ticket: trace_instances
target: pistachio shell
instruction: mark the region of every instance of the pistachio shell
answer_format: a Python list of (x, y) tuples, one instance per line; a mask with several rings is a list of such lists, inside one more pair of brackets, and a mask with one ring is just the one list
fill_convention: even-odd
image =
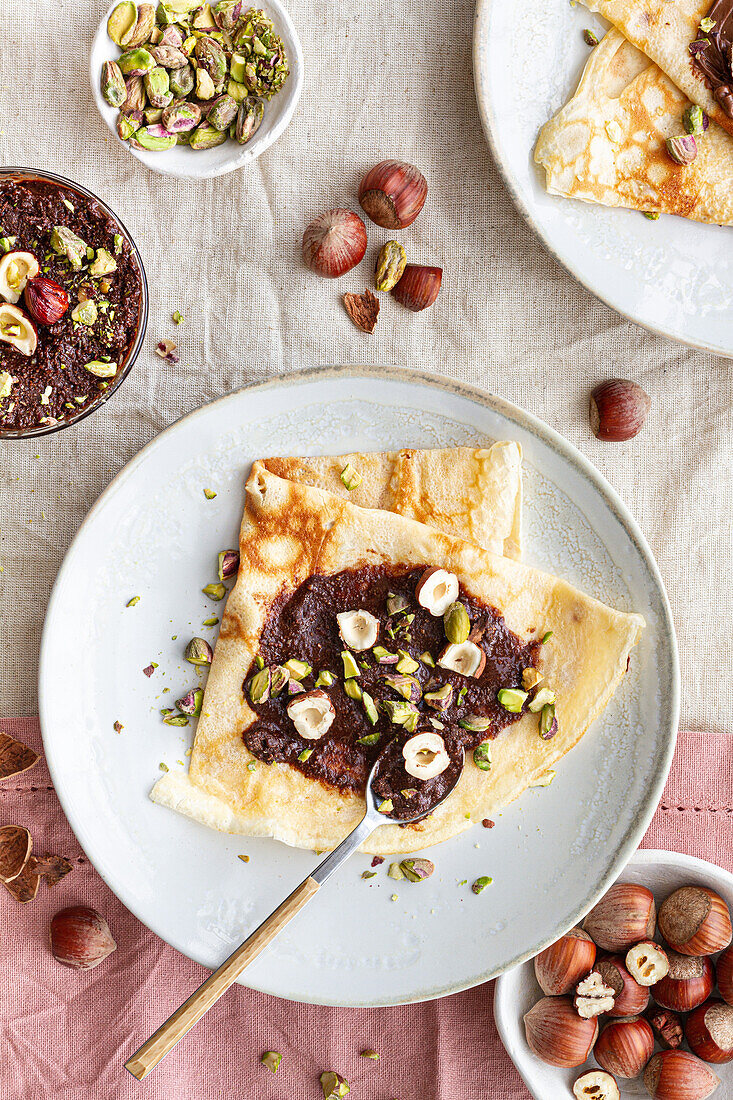
[(115, 44), (121, 47), (124, 36), (135, 26), (137, 19), (137, 11), (135, 3), (130, 0), (124, 0), (113, 9), (108, 19), (107, 30), (109, 36)]

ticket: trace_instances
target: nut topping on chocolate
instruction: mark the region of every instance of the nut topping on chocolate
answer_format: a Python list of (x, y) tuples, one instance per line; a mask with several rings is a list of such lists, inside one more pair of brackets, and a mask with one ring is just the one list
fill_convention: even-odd
[(441, 617), (456, 600), (459, 592), (459, 583), (456, 575), (441, 568), (433, 567), (426, 570), (420, 580), (416, 589), (416, 596), (420, 605), (425, 608), (435, 617)]
[(486, 655), (480, 647), (471, 641), (466, 641), (460, 644), (450, 644), (443, 650), (438, 659), (438, 665), (448, 670), (457, 672), (463, 675), (476, 678), (480, 677), (486, 662)]
[(424, 780), (431, 779), (441, 774), (449, 767), (450, 759), (443, 739), (438, 733), (424, 732), (411, 737), (403, 746), (402, 753), (405, 763), (405, 771), (413, 777)]
[(335, 717), (335, 709), (326, 692), (320, 689), (316, 689), (299, 695), (288, 704), (287, 712), (299, 734), (307, 740), (318, 740), (326, 734)]
[(0, 304), (0, 340), (9, 344), (22, 354), (30, 357), (35, 352), (37, 345), (37, 334), (34, 324), (20, 308), (6, 302)]
[(356, 651), (364, 651), (375, 645), (379, 635), (380, 624), (378, 619), (369, 612), (362, 610), (355, 610), (341, 613), (336, 616), (340, 635), (346, 645)]
[(7, 302), (14, 304), (18, 302), (28, 282), (39, 274), (39, 265), (35, 256), (29, 252), (15, 250), (6, 253), (0, 260), (0, 296)]

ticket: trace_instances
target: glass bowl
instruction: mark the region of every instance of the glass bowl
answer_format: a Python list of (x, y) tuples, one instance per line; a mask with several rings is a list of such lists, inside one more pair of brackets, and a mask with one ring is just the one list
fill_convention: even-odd
[(60, 185), (98, 203), (129, 243), (140, 273), (141, 287), (141, 305), (134, 339), (120, 369), (110, 385), (94, 402), (74, 415), (51, 425), (39, 425), (27, 428), (7, 429), (0, 428), (0, 440), (36, 438), (54, 433), (73, 426), (95, 412), (115, 394), (131, 371), (143, 344), (148, 320), (148, 286), (144, 267), (141, 256), (133, 238), (115, 212), (97, 195), (72, 180), (51, 172), (23, 167), (0, 167), (0, 184), (14, 179), (19, 182), (32, 181), (46, 181)]

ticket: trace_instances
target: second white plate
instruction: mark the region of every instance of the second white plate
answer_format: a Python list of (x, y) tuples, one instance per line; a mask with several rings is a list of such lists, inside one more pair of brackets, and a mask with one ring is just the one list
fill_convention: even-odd
[[(180, 767), (193, 730), (163, 726), (159, 711), (197, 680), (182, 652), (191, 635), (214, 636), (201, 622), (222, 608), (202, 596), (203, 585), (215, 579), (217, 551), (236, 544), (246, 476), (252, 459), (260, 456), (485, 443), (489, 439), (518, 439), (523, 446), (526, 477), (526, 558), (618, 608), (642, 612), (648, 624), (628, 675), (602, 718), (562, 762), (551, 787), (530, 790), (502, 814), (491, 832), (478, 826), (429, 852), (437, 872), (423, 884), (394, 883), (383, 864), (373, 879), (361, 879), (371, 860), (357, 855), (244, 974), (247, 984), (282, 997), (319, 1003), (380, 1005), (435, 997), (484, 981), (541, 949), (579, 919), (623, 866), (640, 839), (659, 799), (674, 747), (678, 705), (677, 653), (666, 598), (648, 547), (621, 502), (585, 459), (550, 429), (515, 407), (475, 390), (412, 372), (368, 369), (309, 371), (229, 395), (182, 419), (147, 446), (115, 479), (86, 518), (61, 568), (48, 609), (42, 645), (39, 692), (45, 748), (54, 783), (71, 825), (92, 862), (126, 906), (170, 944), (209, 967), (218, 964), (316, 864), (315, 855), (268, 841), (219, 834), (151, 803), (147, 795), (161, 764)], [(494, 884), (476, 897), (469, 885), (481, 875), (492, 875)]]
[(633, 321), (657, 333), (725, 356), (733, 356), (733, 302), (728, 288), (733, 284), (733, 254), (730, 230), (667, 215), (653, 222), (634, 211), (608, 208), (548, 195), (532, 156), (540, 127), (572, 96), (590, 50), (581, 37), (584, 28), (592, 28), (600, 39), (609, 26), (581, 5), (530, 0), (521, 5), (494, 0), (478, 0), (474, 31), (474, 78), (482, 124), (498, 166), (515, 204), (557, 260), (594, 294)]

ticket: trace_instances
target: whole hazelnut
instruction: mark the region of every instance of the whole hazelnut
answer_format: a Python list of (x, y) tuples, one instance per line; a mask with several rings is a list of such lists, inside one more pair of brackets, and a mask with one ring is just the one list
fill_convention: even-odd
[(733, 947), (730, 947), (721, 953), (716, 962), (716, 969), (719, 991), (724, 1001), (733, 1006)]
[(651, 405), (651, 398), (638, 384), (630, 380), (613, 378), (602, 383), (595, 387), (591, 394), (589, 410), (591, 427), (597, 438), (606, 441), (624, 441), (635, 437), (643, 426)]
[(594, 1056), (599, 1065), (607, 1071), (619, 1077), (630, 1079), (639, 1076), (652, 1055), (654, 1048), (654, 1035), (651, 1027), (647, 1021), (640, 1017), (634, 1017), (624, 1020), (616, 1020), (608, 1024), (601, 1032), (594, 1049)]
[(684, 886), (675, 891), (662, 903), (659, 913), (659, 930), (672, 948), (679, 953), (693, 956), (710, 955), (728, 947), (733, 936), (730, 913), (726, 902), (717, 894), (706, 887), (694, 886)]
[(623, 1017), (639, 1015), (646, 1009), (649, 1002), (649, 989), (642, 987), (633, 977), (626, 968), (624, 959), (619, 956), (611, 956), (597, 961), (596, 966), (605, 983), (614, 989), (615, 997), (614, 1008), (607, 1014), (612, 1017)]
[(580, 979), (589, 973), (593, 968), (596, 956), (596, 947), (588, 934), (579, 928), (573, 928), (563, 937), (540, 953), (533, 962), (538, 983), (546, 995), (564, 995), (574, 989)]
[(706, 1000), (711, 994), (715, 981), (714, 967), (708, 956), (695, 957), (682, 955), (670, 950), (668, 954), (669, 962), (669, 973), (652, 988), (652, 995), (659, 1005), (674, 1012), (685, 1013), (691, 1011)]
[(720, 1000), (713, 1000), (697, 1007), (688, 1017), (685, 1026), (685, 1036), (692, 1052), (707, 1063), (724, 1064), (733, 1061), (733, 1008)]
[(93, 969), (117, 948), (106, 920), (94, 909), (84, 906), (73, 906), (59, 911), (52, 919), (50, 929), (50, 939), (52, 954), (60, 964), (76, 969)]
[(416, 167), (405, 162), (386, 160), (379, 163), (364, 176), (359, 189), (359, 202), (371, 220), (386, 229), (403, 229), (412, 224), (423, 208), (427, 195), (428, 186), (424, 176)]
[(437, 297), (441, 287), (443, 273), (441, 268), (414, 264), (407, 264), (399, 281), (391, 291), (393, 297), (402, 305), (413, 312), (419, 312), (433, 305)]
[(646, 1089), (655, 1100), (706, 1100), (718, 1087), (720, 1080), (701, 1060), (686, 1051), (678, 1050), (658, 1052), (651, 1058), (644, 1071), (643, 1079)]
[(306, 228), (303, 238), (303, 259), (307, 266), (321, 276), (328, 278), (337, 278), (349, 271), (363, 259), (367, 245), (366, 227), (360, 217), (351, 211), (344, 209), (334, 209), (327, 212), (313, 220)]
[(577, 1014), (569, 997), (546, 997), (536, 1003), (524, 1017), (525, 1030), (528, 1046), (536, 1056), (551, 1065), (564, 1068), (572, 1068), (583, 1064), (589, 1056), (598, 1035), (598, 1019), (583, 1019)]
[(615, 883), (586, 916), (582, 926), (601, 949), (612, 952), (625, 951), (642, 940), (652, 938), (656, 925), (656, 909), (653, 894), (646, 887), (633, 883)]

